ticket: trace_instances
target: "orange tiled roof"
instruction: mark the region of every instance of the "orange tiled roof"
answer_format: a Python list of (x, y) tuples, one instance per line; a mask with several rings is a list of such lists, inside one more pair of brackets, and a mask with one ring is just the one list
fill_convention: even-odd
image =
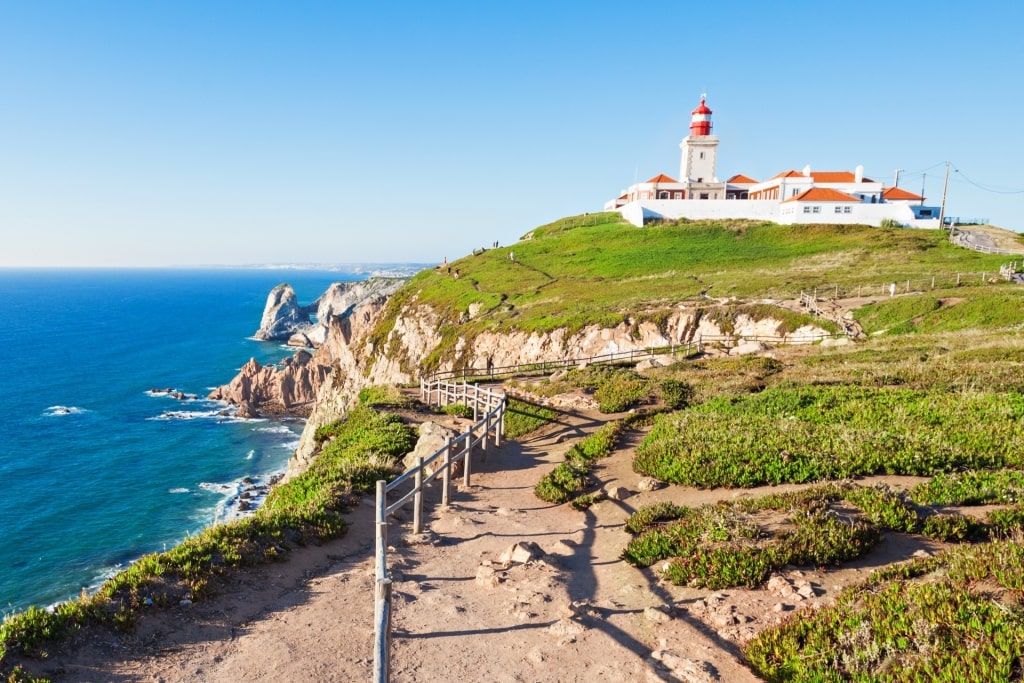
[(887, 200), (924, 200), (923, 196), (913, 193), (898, 187), (893, 187), (891, 188), (886, 188), (882, 194), (883, 198)]
[(740, 184), (755, 184), (759, 182), (747, 176), (742, 174), (737, 174), (730, 178), (726, 181), (727, 183)]
[(784, 200), (784, 202), (844, 202), (862, 202), (859, 198), (832, 188), (819, 188), (815, 187), (807, 190), (791, 198)]
[(677, 183), (678, 181), (664, 174), (660, 174), (646, 181), (648, 183)]
[[(811, 177), (815, 182), (828, 183), (851, 183), (856, 182), (856, 177), (854, 173), (847, 171), (829, 171), (815, 172), (811, 171)], [(862, 182), (875, 182), (868, 178), (862, 177)]]
[(790, 177), (804, 177), (802, 173), (795, 170), (789, 170), (777, 174), (769, 179), (770, 180), (777, 178)]

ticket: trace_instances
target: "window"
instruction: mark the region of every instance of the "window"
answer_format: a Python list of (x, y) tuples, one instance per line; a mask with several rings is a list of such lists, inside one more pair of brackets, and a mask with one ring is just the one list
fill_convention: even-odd
[(702, 161), (705, 157), (705, 153), (704, 152), (700, 152), (699, 155), (699, 157)]
[(842, 211), (843, 207), (842, 207), (838, 205), (834, 207), (834, 212), (838, 214), (843, 212)]
[(820, 213), (820, 206), (814, 206), (812, 210), (813, 210), (813, 213)]
[(791, 197), (799, 194), (799, 189), (797, 188), (793, 188), (791, 191)]
[(809, 206), (804, 206), (803, 209), (804, 214), (811, 213), (811, 207)]
[(852, 212), (852, 208), (849, 206), (844, 206), (843, 208), (843, 212), (848, 214)]
[(673, 193), (673, 199), (682, 199), (683, 197), (683, 193), (678, 191)]
[(920, 210), (920, 216), (924, 217), (925, 216), (932, 216), (933, 213), (931, 209), (924, 209)]
[(700, 195), (700, 199), (709, 199), (709, 194), (707, 193), (701, 193)]
[(660, 191), (658, 197), (660, 199), (668, 199), (670, 195), (669, 196), (669, 192), (665, 191)]

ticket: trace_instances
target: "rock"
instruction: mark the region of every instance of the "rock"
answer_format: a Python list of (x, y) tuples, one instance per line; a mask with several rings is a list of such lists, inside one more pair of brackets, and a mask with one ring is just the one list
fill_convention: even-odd
[(261, 414), (251, 402), (247, 400), (243, 400), (239, 403), (236, 415), (239, 417), (246, 419), (256, 419), (261, 417)]
[(839, 347), (853, 344), (853, 341), (847, 337), (841, 337), (837, 338), (825, 338), (819, 343), (823, 347)]
[(565, 636), (574, 636), (583, 633), (585, 629), (583, 625), (569, 618), (563, 618), (550, 626), (548, 630), (553, 634)]
[(532, 542), (518, 542), (504, 551), (499, 558), (499, 562), (503, 564), (514, 563), (525, 563), (543, 557), (544, 554), (538, 545)]
[(643, 478), (637, 482), (637, 490), (641, 492), (649, 492), (661, 489), (666, 485), (662, 482), (652, 478)]
[[(425, 421), (419, 425), (419, 438), (413, 451), (403, 458), (403, 464), (406, 471), (416, 466), (419, 457), (423, 457), (425, 461), (432, 455), (444, 447), (448, 439), (457, 436), (454, 431), (431, 421)], [(443, 454), (432, 462), (425, 466), (425, 472), (428, 476), (443, 467)], [(452, 476), (455, 476), (462, 471), (462, 461), (452, 466)]]
[(495, 588), (500, 584), (501, 580), (493, 567), (482, 565), (478, 567), (475, 579), (475, 583), (480, 586), (487, 588)]
[(763, 352), (768, 350), (769, 347), (763, 343), (758, 341), (746, 341), (748, 342), (743, 342), (732, 348), (729, 352), (729, 356), (736, 356), (749, 355)]
[(285, 340), (301, 328), (310, 324), (309, 316), (307, 310), (300, 306), (294, 290), (290, 285), (285, 283), (274, 287), (269, 294), (265, 306), (259, 329), (253, 336), (257, 339), (265, 341), (274, 340)]
[(652, 606), (645, 608), (644, 615), (647, 620), (656, 623), (664, 623), (670, 620), (671, 616), (668, 612), (667, 608), (663, 606)]
[(624, 500), (630, 496), (630, 492), (626, 488), (612, 484), (608, 484), (603, 489), (604, 494), (611, 500)]
[(312, 403), (322, 382), (330, 373), (330, 366), (315, 362), (311, 354), (303, 350), (296, 352), (294, 356), (282, 362), (281, 367), (263, 366), (253, 358), (243, 366), (240, 372), (229, 384), (218, 387), (209, 394), (209, 399), (222, 400), (235, 405), (249, 404), (247, 410), (259, 412), (266, 408), (281, 410), (286, 412), (299, 409)]
[(721, 680), (715, 669), (709, 662), (684, 658), (669, 650), (658, 650), (651, 653), (651, 659), (657, 662), (670, 671), (677, 680), (687, 683), (712, 683)]

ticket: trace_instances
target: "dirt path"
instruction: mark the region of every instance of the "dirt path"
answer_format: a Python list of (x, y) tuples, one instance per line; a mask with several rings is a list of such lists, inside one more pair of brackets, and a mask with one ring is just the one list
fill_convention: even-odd
[[(763, 627), (777, 622), (794, 609), (816, 605), (873, 565), (903, 558), (918, 548), (898, 538), (889, 539), (868, 561), (836, 572), (794, 570), (776, 578), (772, 589), (712, 592), (661, 584), (652, 570), (638, 570), (618, 559), (628, 537), (621, 525), (636, 508), (661, 499), (691, 505), (760, 492), (704, 491), (674, 487), (638, 494), (639, 476), (631, 471), (632, 450), (641, 435), (633, 434), (616, 455), (601, 462), (595, 472), (604, 484), (625, 488), (621, 500), (607, 499), (582, 512), (541, 502), (532, 492), (540, 476), (559, 462), (572, 442), (598, 428), (609, 416), (564, 413), (558, 421), (521, 442), (509, 442), (474, 457), (472, 487), (456, 489), (450, 509), (438, 508), (439, 490), (428, 495), (427, 534), (411, 538), (407, 519), (391, 524), (389, 559), (395, 591), (392, 679), (395, 683), (437, 681), (757, 681), (739, 659), (739, 646)], [(233, 574), (213, 599), (144, 615), (130, 638), (109, 631), (89, 632), (43, 661), (27, 661), (29, 670), (62, 681), (195, 681), (233, 683), (240, 681), (354, 681), (372, 678), (373, 502), (367, 498), (352, 512), (350, 533), (332, 544), (295, 551), (288, 562)], [(503, 554), (517, 543), (536, 544), (537, 557), (525, 562), (503, 562)]]

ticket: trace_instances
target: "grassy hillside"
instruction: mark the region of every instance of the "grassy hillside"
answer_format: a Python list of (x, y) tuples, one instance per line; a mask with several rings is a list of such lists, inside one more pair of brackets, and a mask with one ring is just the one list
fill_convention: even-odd
[[(682, 302), (712, 303), (797, 298), (802, 291), (853, 296), (888, 293), (888, 283), (899, 283), (899, 292), (928, 291), (930, 302), (908, 304), (913, 310), (885, 313), (867, 322), (876, 330), (890, 324), (889, 318), (914, 321), (953, 289), (963, 293), (989, 279), (1009, 257), (977, 253), (947, 243), (945, 232), (832, 225), (783, 226), (749, 221), (676, 223), (638, 228), (623, 221), (616, 213), (571, 217), (533, 230), (514, 245), (482, 251), (450, 263), (451, 269), (439, 268), (419, 273), (392, 301), (373, 338), (383, 342), (400, 308), (414, 297), (441, 312), (447, 329), (438, 333), (469, 338), (484, 330), (547, 331), (563, 327), (575, 330), (593, 322), (611, 326), (630, 316), (640, 320), (662, 320), (667, 310)], [(985, 286), (969, 290), (971, 300), (1004, 292), (1000, 310), (1020, 303), (1018, 288)], [(923, 327), (932, 332), (943, 325), (929, 321)], [(470, 320), (471, 304), (479, 308)]]

